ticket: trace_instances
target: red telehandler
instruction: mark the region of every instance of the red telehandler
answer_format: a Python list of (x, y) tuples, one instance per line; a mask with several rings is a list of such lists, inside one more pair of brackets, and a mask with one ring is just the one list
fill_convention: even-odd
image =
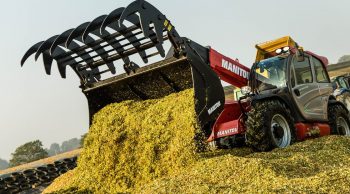
[[(332, 97), (332, 86), (326, 69), (327, 59), (311, 52), (305, 51), (288, 36), (277, 40), (258, 45), (257, 61), (249, 68), (209, 47), (205, 47), (187, 38), (180, 36), (171, 22), (156, 8), (144, 0), (136, 0), (125, 8), (118, 8), (107, 15), (103, 15), (90, 22), (85, 23), (33, 45), (25, 54), (21, 62), (22, 66), (30, 55), (35, 54), (35, 59), (42, 55), (46, 73), (50, 74), (53, 61), (57, 62), (58, 69), (62, 77), (66, 78), (66, 66), (70, 66), (80, 79), (80, 86), (88, 101), (90, 116), (90, 122), (93, 115), (107, 104), (129, 100), (142, 100), (158, 98), (193, 87), (195, 94), (195, 108), (199, 125), (207, 136), (209, 141), (221, 147), (229, 147), (243, 141), (258, 151), (267, 151), (277, 147), (285, 147), (297, 141), (331, 134), (350, 135), (348, 112), (345, 106)], [(237, 101), (225, 102), (224, 92), (221, 80), (231, 84), (242, 89), (243, 96)], [(164, 59), (151, 65), (146, 65), (152, 57)], [(170, 50), (166, 55), (164, 47), (166, 41), (172, 45)], [(122, 67), (126, 73), (118, 74)]]

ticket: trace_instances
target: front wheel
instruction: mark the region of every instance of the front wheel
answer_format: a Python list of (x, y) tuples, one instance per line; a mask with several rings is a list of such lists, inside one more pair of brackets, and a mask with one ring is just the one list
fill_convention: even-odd
[(349, 118), (347, 112), (343, 106), (336, 104), (332, 105), (329, 105), (328, 112), (329, 126), (330, 124), (331, 130), (331, 134), (336, 135), (341, 135), (350, 136), (350, 123)]
[(248, 114), (248, 118), (246, 122), (247, 131), (246, 132), (246, 144), (250, 146), (254, 149), (258, 151), (269, 151), (275, 148), (283, 148), (288, 146), (292, 144), (296, 141), (296, 137), (294, 125), (294, 120), (289, 109), (285, 105), (279, 101), (275, 100), (266, 101), (258, 102), (253, 106), (251, 111)]

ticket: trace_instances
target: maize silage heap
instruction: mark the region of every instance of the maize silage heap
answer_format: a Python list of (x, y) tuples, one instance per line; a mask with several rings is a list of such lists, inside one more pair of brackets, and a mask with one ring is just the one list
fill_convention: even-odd
[(72, 172), (59, 178), (47, 191), (76, 187), (82, 190), (104, 193), (129, 192), (157, 178), (167, 175), (171, 175), (181, 169), (194, 163), (198, 158), (196, 150), (200, 145), (193, 140), (198, 138), (198, 131), (193, 101), (194, 95), (193, 90), (187, 90), (182, 92), (170, 95), (161, 99), (141, 101), (125, 101), (121, 103), (112, 104), (104, 108), (94, 116), (94, 120), (84, 144), (84, 149), (78, 161), (78, 167)]
[(207, 151), (199, 153), (194, 150), (205, 147), (195, 143), (194, 139), (198, 139), (198, 131), (195, 120), (193, 98), (193, 90), (188, 90), (161, 99), (138, 102), (128, 101), (117, 104), (112, 104), (106, 107), (96, 115), (88, 136), (86, 139), (83, 152), (78, 161), (78, 167), (55, 180), (55, 181), (45, 192), (70, 193), (151, 193), (310, 193), (350, 193), (350, 137), (330, 136), (298, 143), (284, 149), (276, 149), (271, 152), (263, 153), (254, 153), (248, 148), (243, 148), (228, 150)]

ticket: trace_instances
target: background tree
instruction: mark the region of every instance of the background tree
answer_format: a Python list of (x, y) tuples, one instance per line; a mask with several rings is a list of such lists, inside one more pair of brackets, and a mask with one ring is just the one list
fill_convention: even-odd
[(350, 61), (350, 55), (345, 55), (341, 57), (340, 57), (338, 61), (338, 63), (347, 62), (345, 61)]
[(9, 163), (7, 161), (0, 158), (0, 170), (3, 170), (8, 168), (9, 167)]
[(85, 135), (81, 135), (80, 143), (80, 147), (83, 147), (85, 138), (87, 137), (87, 133), (83, 134)]
[(18, 147), (12, 155), (12, 159), (10, 161), (10, 165), (11, 167), (16, 166), (34, 161), (48, 157), (48, 153), (44, 150), (42, 143), (40, 140), (36, 140), (36, 141), (29, 142), (25, 144)]
[(62, 153), (60, 146), (58, 143), (52, 143), (49, 149), (47, 149), (47, 151), (49, 155), (50, 156), (54, 156), (58, 154)]
[(77, 138), (73, 138), (67, 141), (64, 141), (61, 146), (61, 151), (62, 153), (74, 150), (80, 147), (80, 140)]

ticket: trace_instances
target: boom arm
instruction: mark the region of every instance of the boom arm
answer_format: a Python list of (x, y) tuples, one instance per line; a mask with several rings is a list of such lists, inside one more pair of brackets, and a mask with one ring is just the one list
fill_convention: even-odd
[(247, 85), (249, 76), (250, 69), (237, 61), (231, 59), (221, 54), (213, 49), (210, 49), (210, 55), (209, 53), (210, 59), (210, 64), (211, 68), (215, 71), (220, 78), (222, 80), (233, 85), (234, 86), (239, 88)]

